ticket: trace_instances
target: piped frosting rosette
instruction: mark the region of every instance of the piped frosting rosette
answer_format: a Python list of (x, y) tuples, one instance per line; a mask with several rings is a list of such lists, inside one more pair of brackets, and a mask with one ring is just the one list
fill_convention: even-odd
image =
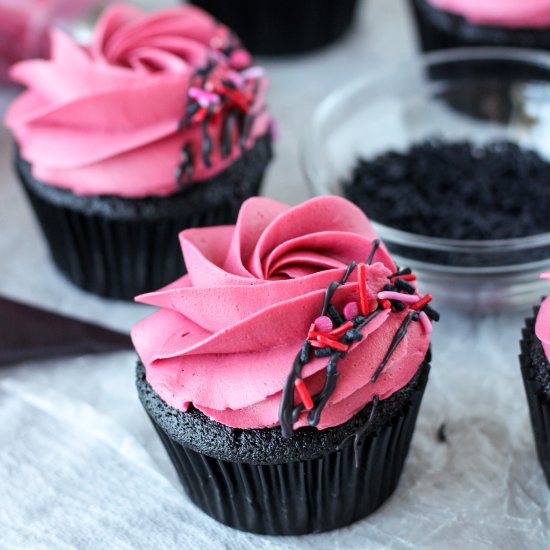
[(34, 177), (43, 182), (71, 190), (78, 194), (111, 194), (126, 197), (172, 194), (185, 183), (208, 179), (229, 165), (260, 136), (269, 131), (271, 120), (265, 110), (266, 77), (260, 68), (252, 66), (252, 59), (229, 30), (200, 9), (190, 6), (181, 6), (148, 14), (134, 7), (118, 4), (107, 9), (97, 23), (90, 46), (82, 47), (58, 29), (52, 32), (51, 59), (26, 61), (12, 67), (11, 77), (28, 88), (12, 105), (5, 121), (14, 134), (24, 159), (31, 163)]
[[(279, 425), (282, 394), (293, 364), (311, 331), (327, 333), (322, 337), (341, 342), (346, 339), (329, 336), (335, 329), (329, 315), (321, 315), (327, 291), (333, 282), (348, 279), (331, 293), (330, 304), (337, 311), (356, 321), (364, 318), (361, 314), (372, 315), (372, 320), (361, 327), (361, 338), (351, 341), (339, 358), (337, 383), (324, 406), (316, 425), (320, 429), (342, 424), (375, 398), (383, 400), (406, 385), (424, 360), (429, 344), (430, 319), (418, 320), (422, 311), (413, 312), (414, 303), (428, 303), (409, 282), (407, 292), (394, 287), (397, 269), (366, 217), (355, 205), (339, 197), (317, 197), (293, 208), (267, 198), (251, 198), (243, 204), (236, 225), (185, 230), (179, 236), (188, 274), (163, 289), (138, 297), (138, 301), (160, 307), (158, 311), (134, 326), (131, 338), (146, 369), (147, 381), (169, 406), (185, 411), (191, 404), (212, 419), (228, 426), (247, 429)], [(323, 345), (313, 345), (300, 374), (303, 386), (311, 396), (319, 395), (326, 383), (327, 358), (314, 354), (314, 348), (322, 350)], [(308, 425), (308, 411), (304, 409), (293, 422), (293, 429)], [(405, 322), (407, 326), (390, 356), (388, 352)], [(354, 262), (362, 263), (362, 269), (350, 269)], [(299, 391), (293, 397), (299, 403)]]
[(474, 24), (502, 26), (514, 28), (537, 28), (550, 26), (550, 0), (427, 0), (433, 5), (438, 8), (464, 17)]

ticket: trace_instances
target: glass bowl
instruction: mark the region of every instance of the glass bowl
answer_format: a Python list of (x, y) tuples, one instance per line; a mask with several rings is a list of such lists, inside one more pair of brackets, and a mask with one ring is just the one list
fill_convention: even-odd
[[(358, 158), (369, 159), (391, 150), (402, 151), (419, 142), (439, 138), (449, 141), (470, 141), (477, 144), (506, 140), (535, 151), (546, 160), (550, 160), (550, 53), (502, 48), (468, 48), (428, 54), (373, 77), (361, 78), (332, 93), (317, 108), (303, 140), (301, 160), (306, 177), (314, 194), (342, 194), (342, 183), (349, 177)], [(378, 223), (371, 220), (398, 265), (411, 267), (419, 277), (422, 288), (429, 289), (438, 302), (464, 310), (490, 312), (524, 308), (537, 303), (542, 295), (548, 293), (548, 284), (539, 279), (539, 274), (550, 268), (550, 233), (500, 240), (465, 240), (447, 239), (411, 233)]]

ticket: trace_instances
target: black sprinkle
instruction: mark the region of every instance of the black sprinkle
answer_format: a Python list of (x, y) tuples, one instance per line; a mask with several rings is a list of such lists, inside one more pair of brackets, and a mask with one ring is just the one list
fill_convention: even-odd
[(362, 340), (363, 336), (358, 330), (354, 329), (349, 329), (344, 335), (347, 341), (349, 342), (358, 341)]
[(324, 300), (321, 315), (322, 316), (326, 315), (330, 302), (334, 293), (338, 287), (340, 282), (336, 281), (332, 281), (326, 290), (324, 296)]
[(412, 269), (408, 267), (400, 269), (398, 269), (398, 271), (387, 277), (390, 279), (401, 276), (406, 275), (412, 274)]
[(404, 310), (406, 306), (405, 306), (403, 302), (395, 300), (390, 300), (390, 302), (392, 306), (395, 311), (400, 312)]
[(311, 351), (311, 347), (310, 343), (306, 340), (303, 345), (300, 352), (300, 361), (302, 364), (306, 364), (309, 360), (310, 352)]
[(332, 304), (330, 304), (327, 309), (328, 313), (335, 323), (338, 326), (343, 324), (347, 321), (345, 319), (337, 310)]
[(436, 437), (438, 442), (443, 443), (447, 443), (448, 441), (446, 431), (446, 424), (442, 423), (439, 427), (437, 431)]
[(223, 80), (222, 83), (225, 87), (236, 91), (237, 87), (232, 81), (228, 80)]
[(502, 141), (479, 145), (468, 142), (448, 142), (441, 139), (418, 143), (404, 153), (393, 151), (369, 160), (359, 160), (349, 181), (344, 184), (345, 196), (357, 204), (373, 220), (395, 228), (424, 235), (457, 239), (501, 239), (519, 237), (550, 231), (550, 164), (535, 151), (523, 148), (512, 142)]
[(211, 160), (212, 146), (212, 141), (208, 132), (208, 125), (212, 114), (209, 109), (209, 111), (203, 120), (201, 128), (202, 128), (202, 159), (205, 166), (209, 168), (212, 166)]
[(404, 291), (412, 295), (415, 291), (415, 287), (406, 281), (402, 279), (397, 278), (394, 282), (395, 286), (398, 290)]
[(423, 309), (423, 311), (427, 314), (430, 319), (436, 322), (440, 321), (440, 314), (430, 306), (426, 305)]

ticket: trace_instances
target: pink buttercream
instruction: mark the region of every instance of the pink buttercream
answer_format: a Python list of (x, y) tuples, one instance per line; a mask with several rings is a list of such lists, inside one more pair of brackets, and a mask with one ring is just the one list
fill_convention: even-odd
[(21, 62), (12, 68), (12, 78), (26, 86), (27, 90), (13, 103), (7, 114), (6, 123), (13, 132), (25, 159), (32, 164), (34, 177), (44, 182), (69, 189), (78, 194), (113, 194), (126, 197), (171, 194), (177, 190), (176, 171), (180, 162), (182, 145), (190, 144), (194, 154), (193, 182), (208, 178), (226, 167), (242, 154), (237, 129), (233, 128), (231, 154), (223, 157), (219, 144), (225, 114), (213, 115), (208, 124), (208, 132), (212, 138), (211, 167), (206, 166), (201, 156), (202, 131), (200, 121), (190, 121), (183, 129), (179, 127), (190, 101), (187, 90), (195, 84), (196, 72), (214, 59), (217, 64), (210, 77), (216, 82), (224, 80), (238, 81), (245, 92), (253, 88), (250, 111), (253, 123), (244, 147), (251, 147), (257, 137), (269, 131), (270, 118), (265, 111), (266, 78), (262, 75), (256, 79), (242, 77), (239, 71), (250, 58), (246, 52), (236, 49), (236, 64), (222, 52), (235, 42), (229, 30), (196, 7), (182, 6), (148, 14), (127, 5), (115, 5), (105, 11), (95, 29), (92, 42), (88, 47), (81, 47), (60, 31), (53, 31), (51, 59)]
[(430, 4), (438, 8), (464, 17), (474, 24), (515, 28), (538, 28), (550, 26), (550, 0), (428, 0)]
[[(354, 204), (334, 196), (315, 198), (293, 208), (266, 198), (251, 198), (243, 204), (236, 225), (186, 230), (179, 234), (188, 274), (161, 290), (139, 297), (138, 301), (158, 306), (160, 310), (136, 325), (132, 331), (133, 342), (146, 368), (147, 379), (166, 404), (185, 411), (190, 403), (214, 420), (233, 427), (259, 428), (277, 425), (281, 393), (294, 359), (306, 338), (310, 326), (319, 316), (326, 287), (334, 280), (340, 280), (352, 260), (363, 261), (369, 256), (376, 233), (362, 212)], [(372, 400), (375, 394), (384, 400), (408, 383), (424, 359), (429, 343), (428, 335), (420, 323), (413, 322), (385, 369), (375, 383), (370, 380), (385, 354), (406, 313), (398, 313), (385, 310), (362, 330), (363, 339), (353, 345), (345, 359), (340, 361), (338, 384), (322, 413), (318, 428), (322, 429), (345, 422)], [(368, 294), (374, 302), (396, 267), (385, 249), (380, 247), (367, 271)], [(311, 395), (318, 393), (324, 382), (327, 359), (314, 359), (303, 368), (302, 376)], [(355, 270), (347, 283), (336, 291), (332, 301), (340, 311), (360, 297)], [(305, 416), (298, 420), (296, 427), (308, 424)]]
[[(550, 296), (548, 296), (542, 303), (537, 316), (535, 328), (535, 333), (537, 337), (541, 342), (547, 358), (550, 362)], [(550, 280), (550, 271), (541, 274), (541, 279)]]

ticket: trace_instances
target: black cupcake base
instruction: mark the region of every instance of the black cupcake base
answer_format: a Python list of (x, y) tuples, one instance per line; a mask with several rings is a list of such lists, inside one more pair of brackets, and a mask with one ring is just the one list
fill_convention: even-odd
[(32, 176), (30, 164), (16, 152), (16, 170), (34, 209), (47, 241), (55, 265), (71, 282), (82, 289), (104, 297), (129, 300), (139, 294), (158, 289), (186, 273), (177, 236), (180, 231), (188, 228), (235, 223), (240, 206), (244, 200), (259, 193), (265, 169), (271, 157), (271, 138), (267, 135), (258, 139), (255, 144), (228, 168), (207, 181), (193, 184), (167, 197), (124, 198), (116, 196), (84, 196), (75, 194), (70, 191), (42, 183)]
[(301, 53), (323, 47), (343, 36), (350, 27), (356, 10), (357, 0), (278, 0), (274, 1), (256, 0), (190, 0), (196, 5), (207, 11), (234, 31), (252, 53), (263, 55), (285, 55)]
[(522, 333), (520, 362), (534, 436), (538, 457), (547, 481), (550, 488), (550, 366), (541, 343), (535, 335), (535, 322), (538, 309), (536, 307), (534, 317), (526, 320), (526, 325)]
[(280, 427), (250, 430), (229, 428), (211, 420), (194, 408), (185, 413), (168, 407), (147, 383), (143, 366), (137, 365), (137, 383), (139, 396), (175, 466), (182, 484), (193, 502), (214, 519), (240, 530), (269, 535), (299, 535), (327, 531), (348, 525), (372, 513), (388, 499), (397, 486), (409, 448), (430, 368), (426, 360), (408, 385), (380, 403), (356, 457), (353, 441), (355, 432), (368, 421), (372, 408), (371, 403), (345, 424), (321, 431), (311, 428), (299, 429), (291, 439), (282, 439)]
[(434, 7), (426, 0), (410, 0), (412, 9), (417, 23), (418, 35), (421, 47), (424, 52), (451, 48), (479, 46), (494, 47), (498, 46), (537, 49), (550, 49), (550, 34), (546, 28), (532, 28), (515, 29), (493, 26), (473, 24), (463, 17)]

